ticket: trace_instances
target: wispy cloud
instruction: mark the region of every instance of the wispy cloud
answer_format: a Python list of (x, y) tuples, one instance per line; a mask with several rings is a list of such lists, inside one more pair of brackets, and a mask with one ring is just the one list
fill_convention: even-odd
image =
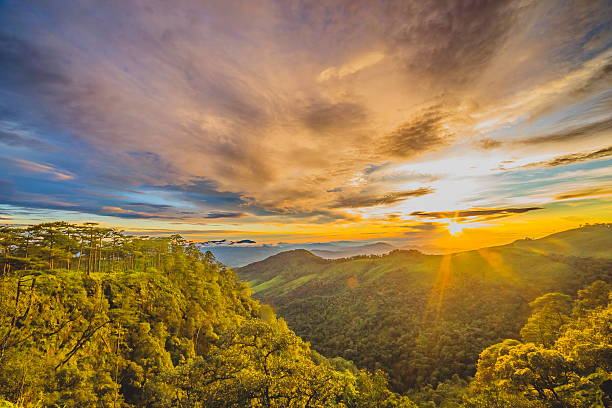
[(57, 168), (51, 165), (44, 164), (38, 163), (23, 159), (15, 158), (6, 158), (4, 159), (13, 163), (22, 170), (33, 173), (38, 173), (50, 175), (57, 180), (71, 180), (75, 178), (75, 176), (69, 172), (57, 169)]
[[(201, 225), (254, 225), (279, 236), (331, 233), (340, 223), (353, 233), (367, 229), (391, 212), (431, 220), (451, 207), (491, 212), (464, 217), (520, 216), (513, 206), (544, 206), (565, 194), (568, 181), (542, 172), (566, 166), (585, 166), (609, 156), (611, 44), (601, 36), (609, 24), (610, 2), (500, 1), (322, 1), (308, 4), (273, 0), (257, 2), (198, 1), (98, 2), (2, 2), (0, 8), (0, 145), (9, 151), (0, 162), (0, 197), (3, 203), (30, 209), (70, 209), (78, 214), (184, 224), (187, 231)], [(530, 186), (548, 178), (545, 194)], [(496, 184), (501, 173), (506, 174), (502, 187)], [(387, 223), (405, 222), (400, 217)]]
[(416, 211), (411, 213), (410, 215), (421, 218), (440, 219), (469, 220), (480, 220), (485, 217), (496, 216), (508, 216), (516, 214), (520, 214), (536, 210), (541, 210), (543, 207), (524, 207), (522, 208), (504, 208), (482, 209), (475, 209), (451, 211), (434, 212)]
[(612, 187), (609, 186), (590, 188), (575, 190), (570, 192), (566, 192), (555, 197), (556, 200), (564, 200), (579, 199), (599, 197), (612, 195)]
[(340, 79), (348, 75), (350, 75), (360, 71), (378, 63), (386, 56), (381, 52), (372, 52), (367, 54), (359, 56), (352, 60), (338, 67), (330, 67), (321, 72), (317, 78), (317, 82), (323, 82), (332, 79)]
[(606, 158), (612, 155), (612, 146), (604, 148), (589, 152), (575, 153), (556, 157), (553, 159), (547, 161), (531, 163), (522, 167), (551, 167), (567, 165), (580, 162), (592, 160), (596, 160)]
[(13, 147), (18, 147), (34, 149), (34, 150), (49, 151), (54, 150), (51, 146), (35, 138), (25, 135), (20, 132), (14, 131), (9, 131), (0, 129), (0, 144), (2, 144)]
[(566, 142), (576, 138), (583, 138), (587, 136), (594, 135), (605, 132), (611, 133), (612, 129), (612, 118), (608, 118), (594, 123), (589, 123), (558, 132), (554, 133), (521, 140), (518, 142), (529, 145), (548, 143), (553, 143)]
[(449, 143), (452, 135), (444, 124), (445, 114), (438, 110), (434, 109), (430, 109), (408, 122), (404, 123), (383, 138), (382, 141), (381, 152), (386, 155), (393, 157), (407, 158), (415, 155), (433, 150)]
[(333, 208), (359, 208), (393, 204), (407, 199), (413, 197), (417, 197), (433, 193), (434, 190), (428, 187), (422, 187), (417, 189), (405, 191), (389, 193), (381, 196), (365, 195), (348, 196), (340, 198), (333, 206)]
[(205, 215), (204, 218), (210, 219), (229, 218), (238, 218), (243, 216), (246, 214), (239, 212), (212, 212)]
[(146, 218), (152, 218), (156, 217), (154, 214), (126, 209), (119, 207), (108, 206), (104, 206), (100, 208), (102, 213), (117, 215), (128, 216), (134, 216)]

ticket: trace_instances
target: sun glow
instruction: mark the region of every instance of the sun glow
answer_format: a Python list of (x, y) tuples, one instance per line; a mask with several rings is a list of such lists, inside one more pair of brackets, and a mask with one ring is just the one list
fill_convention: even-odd
[(457, 222), (451, 221), (446, 227), (451, 235), (456, 235), (460, 234), (463, 230), (463, 226)]

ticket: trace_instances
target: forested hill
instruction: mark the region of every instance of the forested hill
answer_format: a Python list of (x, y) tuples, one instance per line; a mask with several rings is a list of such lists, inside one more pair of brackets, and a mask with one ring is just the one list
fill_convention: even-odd
[(209, 408), (292, 407), (415, 407), (410, 400), (388, 391), (383, 373), (368, 373), (341, 359), (329, 360), (314, 352), (265, 306), (252, 299), (247, 285), (240, 282), (234, 273), (178, 236), (167, 238), (136, 238), (90, 224), (82, 225), (54, 223), (24, 228), (0, 227), (0, 407), (204, 407)]
[[(608, 407), (611, 402), (603, 390), (610, 378), (612, 348), (610, 294), (611, 259), (569, 257), (545, 252), (550, 245), (572, 254), (571, 245), (593, 240), (578, 251), (604, 253), (609, 226), (590, 227), (544, 240), (522, 241), (506, 246), (445, 256), (432, 256), (413, 251), (397, 251), (385, 256), (366, 256), (341, 260), (325, 260), (303, 250), (282, 253), (240, 271), (259, 275), (258, 294), (274, 302), (295, 328), (327, 357), (316, 352), (266, 306), (251, 298), (251, 289), (212, 256), (178, 236), (166, 238), (133, 237), (92, 224), (74, 225), (61, 222), (22, 228), (0, 227), (0, 407), (307, 408), (416, 408), (460, 408)], [(395, 390), (409, 391), (409, 398), (388, 390), (387, 373)], [(476, 374), (468, 387), (465, 377)], [(546, 293), (555, 289), (566, 293)]]
[(509, 247), (535, 251), (537, 252), (551, 254), (560, 254), (570, 256), (595, 257), (612, 259), (612, 249), (611, 245), (612, 237), (612, 224), (595, 224), (593, 225), (587, 225), (580, 228), (565, 231), (553, 234), (536, 240), (528, 239), (518, 240), (506, 246)]
[(529, 302), (548, 292), (559, 292), (574, 296), (577, 290), (596, 280), (610, 281), (612, 274), (612, 229), (610, 225), (591, 225), (536, 240), (523, 240), (507, 245), (447, 255), (426, 255), (416, 251), (394, 251), (384, 256), (365, 256), (336, 260), (325, 260), (305, 251), (289, 251), (239, 269), (238, 274), (250, 283), (257, 298), (272, 304), (293, 330), (311, 343), (316, 350), (328, 356), (338, 355), (351, 360), (361, 367), (384, 370), (389, 373), (394, 389), (403, 391), (436, 384), (457, 375), (463, 378), (474, 375), (479, 354), (484, 348), (508, 338), (518, 338), (520, 330), (529, 315)]
[(329, 259), (335, 259), (363, 255), (380, 255), (385, 254), (397, 248), (389, 244), (381, 242), (371, 244), (361, 245), (332, 250), (312, 250), (313, 253), (321, 257)]

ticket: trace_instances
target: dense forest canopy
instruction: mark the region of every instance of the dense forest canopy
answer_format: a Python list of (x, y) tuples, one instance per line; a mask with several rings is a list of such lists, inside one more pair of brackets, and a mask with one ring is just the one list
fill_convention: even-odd
[(549, 292), (560, 292), (574, 296), (578, 290), (597, 280), (612, 281), (612, 228), (608, 224), (587, 226), (535, 240), (520, 240), (512, 244), (447, 255), (426, 255), (416, 251), (397, 251), (381, 256), (365, 256), (336, 260), (325, 260), (303, 250), (282, 253), (238, 270), (239, 275), (251, 283), (257, 298), (273, 305), (277, 311), (301, 337), (311, 342), (316, 350), (327, 356), (340, 356), (353, 361), (359, 366), (388, 372), (393, 389), (404, 392), (438, 384), (451, 379), (456, 375), (465, 380), (475, 374), (478, 357), (482, 350), (505, 339), (518, 339), (530, 312), (529, 302)]
[(413, 407), (412, 401), (388, 391), (385, 376), (380, 372), (368, 373), (341, 359), (328, 360), (315, 353), (266, 307), (251, 299), (248, 286), (240, 282), (233, 272), (178, 236), (167, 238), (137, 238), (91, 224), (50, 223), (24, 228), (0, 228), (0, 261), (3, 265), (0, 280), (0, 398), (23, 407), (318, 407)]
[(610, 289), (612, 282), (612, 0), (0, 0), (0, 408), (612, 408)]
[(611, 303), (612, 285), (603, 281), (596, 281), (571, 297), (561, 293), (548, 293), (529, 303), (531, 313), (526, 323), (522, 328), (518, 339), (508, 339), (490, 346), (480, 353), (475, 377), (469, 384), (457, 376), (434, 387), (426, 386), (411, 395), (422, 407), (463, 408), (509, 408), (513, 407), (530, 408), (606, 408), (612, 406), (612, 307)]
[[(60, 222), (21, 228), (0, 227), (0, 407), (188, 407), (389, 408), (396, 407), (449, 408), (581, 408), (610, 406), (612, 343), (610, 259), (568, 256), (547, 252), (547, 246), (562, 247), (569, 255), (576, 252), (605, 254), (609, 226), (591, 226), (550, 239), (520, 241), (508, 246), (439, 257), (399, 250), (387, 256), (365, 256), (342, 260), (325, 260), (303, 250), (283, 253), (239, 271), (251, 279), (258, 296), (265, 295), (289, 321), (290, 328), (271, 308), (251, 298), (252, 289), (232, 271), (178, 235), (165, 238), (135, 237), (92, 224), (76, 225)], [(320, 354), (291, 330), (308, 339)]]

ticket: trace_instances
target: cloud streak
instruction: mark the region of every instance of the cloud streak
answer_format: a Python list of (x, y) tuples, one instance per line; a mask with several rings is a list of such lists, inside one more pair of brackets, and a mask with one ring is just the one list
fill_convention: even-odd
[(417, 189), (405, 191), (389, 193), (381, 196), (369, 195), (361, 195), (344, 197), (338, 200), (333, 206), (333, 208), (359, 208), (379, 206), (392, 204), (414, 197), (418, 197), (432, 193), (435, 191), (428, 187), (422, 187)]
[[(612, 6), (605, 1), (559, 3), (552, 0), (511, 2), (484, 0), (422, 2), (373, 0), (302, 2), (271, 0), (252, 2), (186, 0), (174, 5), (162, 0), (140, 2), (57, 2), (1, 2), (0, 13), (0, 141), (5, 159), (0, 162), (2, 204), (23, 208), (73, 211), (85, 218), (93, 215), (159, 223), (177, 223), (256, 226), (287, 238), (289, 225), (300, 225), (300, 230), (326, 228), (330, 234), (340, 224), (364, 231), (390, 212), (431, 219), (451, 207), (494, 212), (474, 217), (521, 215), (510, 210), (525, 203), (546, 206), (535, 193), (523, 186), (564, 165), (587, 166), (609, 157), (611, 44), (604, 37)], [(503, 191), (494, 184), (501, 172), (512, 185)], [(567, 188), (553, 185), (549, 201)]]
[(482, 209), (475, 209), (452, 211), (431, 212), (419, 211), (413, 212), (409, 215), (421, 218), (438, 219), (451, 219), (455, 220), (480, 219), (484, 217), (496, 216), (497, 217), (504, 217), (516, 214), (522, 214), (528, 212), (542, 209), (542, 207), (524, 207), (522, 208), (504, 208)]
[(561, 194), (555, 197), (555, 200), (562, 200), (581, 199), (598, 197), (610, 195), (612, 194), (612, 188), (608, 187), (596, 187), (594, 188), (590, 188), (572, 191)]
[(612, 118), (606, 118), (608, 119), (571, 128), (570, 129), (550, 134), (522, 140), (518, 143), (529, 145), (549, 143), (557, 143), (566, 142), (578, 138), (583, 138), (605, 132), (610, 133), (612, 130)]
[(246, 214), (239, 212), (212, 212), (205, 215), (204, 218), (209, 219), (234, 218), (238, 218), (243, 216)]
[(12, 162), (16, 166), (21, 169), (27, 172), (45, 174), (50, 175), (56, 180), (65, 181), (74, 179), (75, 175), (69, 172), (60, 170), (51, 165), (36, 163), (28, 160), (15, 158), (5, 158), (5, 160)]
[(523, 167), (552, 167), (568, 165), (582, 162), (592, 160), (597, 160), (605, 158), (612, 156), (612, 146), (604, 148), (589, 152), (577, 153), (560, 156), (554, 158), (554, 159), (546, 161), (527, 164)]

